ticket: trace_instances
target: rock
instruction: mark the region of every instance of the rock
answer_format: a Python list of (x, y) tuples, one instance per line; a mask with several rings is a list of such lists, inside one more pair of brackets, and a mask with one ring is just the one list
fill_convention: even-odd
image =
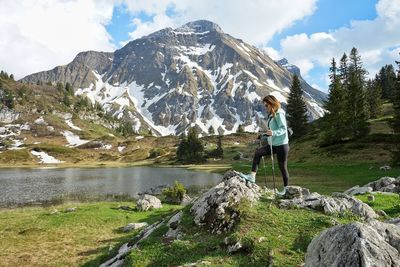
[(296, 198), (300, 198), (302, 197), (310, 194), (310, 192), (307, 188), (303, 188), (299, 186), (287, 186), (286, 188), (286, 192), (284, 196), (284, 198), (291, 199)]
[(381, 210), (377, 211), (377, 213), (378, 215), (383, 217), (387, 217), (387, 215), (385, 211)]
[(11, 123), (19, 118), (20, 115), (21, 114), (13, 110), (6, 108), (2, 108), (4, 109), (0, 109), (0, 123), (4, 123), (6, 124)]
[(68, 208), (64, 211), (67, 212), (72, 212), (76, 211), (76, 207), (71, 207), (73, 208)]
[(367, 197), (368, 201), (373, 202), (375, 201), (375, 196), (373, 195), (368, 195)]
[(179, 267), (186, 267), (201, 266), (211, 266), (211, 262), (202, 260), (200, 260), (194, 263), (189, 263), (182, 265), (177, 266)]
[(188, 194), (185, 193), (182, 198), (180, 205), (184, 205), (185, 206), (191, 203), (192, 199), (191, 198)]
[(150, 209), (157, 209), (162, 208), (162, 206), (161, 202), (157, 197), (150, 195), (145, 194), (141, 196), (137, 202), (137, 209), (140, 211), (146, 211)]
[(362, 187), (361, 187), (357, 185), (345, 191), (344, 193), (352, 196), (355, 195), (359, 195), (374, 191), (373, 190), (373, 188), (368, 186)]
[(240, 251), (243, 247), (241, 243), (239, 242), (241, 241), (237, 242), (236, 244), (229, 246), (228, 247), (227, 251), (229, 252), (227, 253), (232, 253)]
[(324, 266), (400, 266), (400, 227), (393, 224), (380, 222), (375, 220), (365, 223), (356, 222), (349, 224), (336, 226), (324, 231), (318, 236), (313, 239), (307, 249), (305, 260), (305, 267)]
[(259, 237), (257, 241), (259, 242), (257, 243), (262, 243), (264, 241), (268, 239), (265, 237)]
[(393, 224), (394, 224), (400, 227), (400, 218), (394, 218), (390, 219), (384, 222), (388, 223)]
[(280, 200), (279, 207), (287, 209), (288, 208), (309, 208), (314, 210), (321, 211), (327, 214), (337, 214), (335, 213), (343, 214), (348, 211), (352, 213), (365, 219), (377, 218), (378, 216), (371, 207), (359, 200), (353, 197), (346, 194), (340, 193), (334, 193), (332, 197), (324, 196), (314, 192), (308, 195), (291, 199), (286, 199)]
[(179, 212), (173, 216), (171, 218), (167, 223), (167, 225), (169, 228), (167, 232), (164, 236), (166, 238), (170, 240), (181, 239), (182, 235), (179, 225), (180, 224), (183, 213), (181, 210), (180, 212)]
[(373, 182), (371, 182), (365, 185), (365, 186), (370, 187), (372, 187), (373, 191), (382, 191), (381, 189), (390, 185), (396, 182), (396, 179), (391, 177), (383, 177), (378, 180)]
[(146, 223), (130, 223), (126, 226), (122, 228), (123, 233), (124, 232), (127, 232), (138, 229), (145, 227), (149, 226), (148, 225), (148, 223), (144, 222)]
[(56, 209), (55, 209), (49, 214), (58, 214), (60, 212)]
[(220, 233), (229, 231), (240, 219), (240, 212), (238, 208), (240, 201), (244, 199), (252, 203), (258, 200), (261, 194), (261, 190), (259, 186), (255, 184), (246, 182), (239, 176), (237, 172), (231, 171), (227, 171), (224, 176), (222, 182), (212, 188), (195, 201), (191, 209), (191, 212), (194, 217), (194, 222), (198, 225), (206, 226), (212, 233)]
[(385, 171), (387, 171), (391, 169), (392, 168), (388, 165), (383, 165), (385, 166), (382, 166), (378, 169)]

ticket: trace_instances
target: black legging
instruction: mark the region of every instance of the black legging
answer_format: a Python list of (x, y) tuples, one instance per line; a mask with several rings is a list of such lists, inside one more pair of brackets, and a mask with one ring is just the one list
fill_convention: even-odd
[[(274, 155), (276, 152), (280, 170), (283, 178), (284, 186), (288, 186), (289, 175), (287, 167), (288, 154), (289, 150), (289, 146), (290, 145), (286, 144), (284, 145), (276, 146), (272, 146)], [(256, 172), (262, 156), (271, 155), (270, 145), (268, 145), (260, 148), (256, 150), (254, 155), (252, 167), (252, 172)]]

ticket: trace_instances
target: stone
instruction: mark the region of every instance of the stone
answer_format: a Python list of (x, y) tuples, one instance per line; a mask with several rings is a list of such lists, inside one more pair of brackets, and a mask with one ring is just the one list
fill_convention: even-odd
[(367, 199), (369, 202), (374, 202), (375, 200), (375, 196), (373, 195), (369, 195), (368, 194)]
[(11, 123), (16, 120), (20, 117), (20, 113), (17, 112), (13, 110), (6, 108), (2, 108), (4, 109), (0, 109), (0, 123), (4, 123), (6, 124)]
[(241, 243), (240, 242), (239, 240), (238, 242), (233, 245), (228, 246), (227, 252), (230, 253), (234, 253), (240, 251), (243, 247)]
[(147, 227), (148, 225), (148, 223), (144, 222), (146, 223), (130, 223), (126, 226), (122, 228), (123, 233), (124, 232), (128, 232), (134, 230), (141, 229), (139, 228)]
[(221, 233), (229, 231), (240, 219), (241, 214), (238, 208), (240, 202), (244, 199), (252, 203), (256, 202), (261, 195), (261, 190), (259, 186), (253, 183), (249, 183), (242, 179), (236, 171), (229, 171), (224, 174), (222, 182), (210, 189), (196, 200), (190, 210), (194, 217), (194, 221), (197, 225), (206, 227), (213, 233)]
[(182, 237), (182, 233), (180, 228), (179, 225), (181, 221), (183, 213), (184, 212), (180, 211), (173, 216), (171, 218), (167, 223), (167, 225), (169, 228), (167, 232), (164, 236), (166, 238), (170, 240), (181, 239)]
[(187, 194), (185, 193), (183, 196), (181, 201), (180, 204), (181, 205), (185, 206), (191, 203), (192, 201), (191, 197)]
[(143, 194), (137, 201), (137, 210), (142, 211), (146, 211), (150, 209), (157, 209), (162, 208), (162, 206), (161, 201), (156, 197), (151, 195)]
[(388, 165), (383, 165), (385, 166), (382, 166), (378, 169), (385, 171), (387, 171), (391, 169), (392, 168)]
[(291, 199), (296, 198), (300, 198), (302, 197), (310, 194), (310, 192), (307, 188), (303, 188), (299, 186), (287, 186), (286, 188), (286, 192), (284, 196), (284, 198)]
[(381, 210), (377, 211), (377, 213), (379, 216), (386, 217), (388, 216), (385, 211)]
[(345, 191), (344, 193), (352, 196), (355, 195), (360, 195), (368, 193), (373, 191), (373, 188), (368, 186), (362, 187), (361, 187), (357, 185)]
[(76, 207), (71, 207), (73, 208), (68, 208), (64, 211), (67, 212), (72, 212), (76, 211)]
[(371, 182), (365, 185), (365, 186), (370, 187), (372, 187), (373, 191), (381, 191), (382, 188), (394, 183), (395, 181), (396, 183), (396, 179), (391, 177), (383, 177), (373, 182)]
[(356, 222), (344, 225), (335, 226), (322, 232), (321, 234), (313, 239), (308, 247), (305, 257), (305, 267), (324, 266), (352, 266), (356, 267), (367, 266), (400, 266), (400, 228), (396, 225), (389, 223), (380, 222), (375, 219), (366, 223)]
[(314, 192), (304, 196), (291, 199), (284, 199), (280, 200), (279, 207), (284, 209), (293, 208), (298, 208), (311, 209), (321, 211), (326, 214), (343, 214), (347, 212), (350, 212), (366, 220), (379, 217), (378, 216), (371, 207), (359, 200), (353, 197), (346, 194), (340, 193), (336, 193), (332, 194), (332, 197), (324, 196)]
[(394, 224), (400, 227), (400, 218), (394, 218), (390, 219), (384, 222), (388, 223), (393, 224)]

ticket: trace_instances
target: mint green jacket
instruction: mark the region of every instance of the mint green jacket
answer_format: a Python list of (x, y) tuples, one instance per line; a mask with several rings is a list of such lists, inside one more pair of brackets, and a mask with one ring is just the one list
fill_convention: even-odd
[(277, 146), (281, 145), (288, 144), (289, 141), (287, 129), (286, 115), (284, 110), (280, 107), (273, 118), (269, 117), (268, 120), (268, 128), (273, 131), (272, 132), (272, 144), (273, 146)]

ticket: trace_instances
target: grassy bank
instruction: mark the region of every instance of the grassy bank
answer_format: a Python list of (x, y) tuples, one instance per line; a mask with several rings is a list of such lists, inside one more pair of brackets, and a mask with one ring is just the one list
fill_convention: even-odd
[[(159, 210), (145, 212), (127, 211), (116, 208), (120, 205), (135, 207), (133, 202), (94, 202), (92, 203), (69, 203), (45, 208), (39, 207), (22, 208), (0, 211), (0, 266), (76, 266), (81, 265), (96, 266), (107, 257), (115, 252), (119, 246), (134, 236), (138, 231), (130, 233), (123, 233), (118, 229), (132, 222), (146, 222), (150, 224), (170, 214), (181, 206), (166, 205)], [(64, 212), (69, 207), (76, 207), (76, 212)], [(59, 213), (51, 214), (55, 209), (59, 210)]]

